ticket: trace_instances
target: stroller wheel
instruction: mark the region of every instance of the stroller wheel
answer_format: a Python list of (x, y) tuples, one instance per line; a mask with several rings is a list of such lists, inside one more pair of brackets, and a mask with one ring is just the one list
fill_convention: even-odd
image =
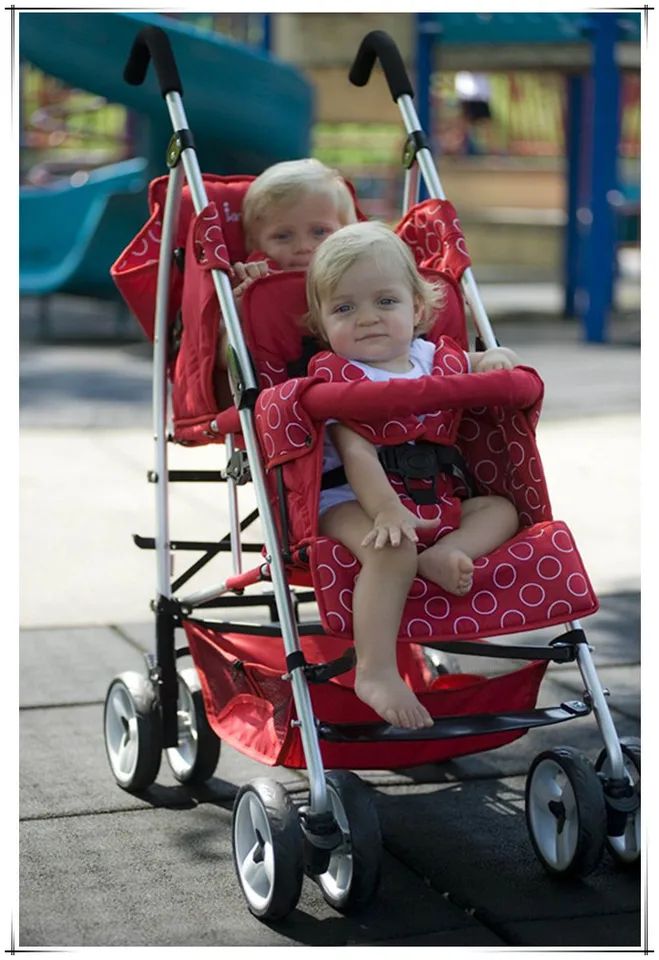
[(526, 819), (532, 845), (545, 870), (554, 877), (582, 877), (591, 873), (601, 859), (606, 838), (606, 810), (601, 784), (593, 766), (584, 754), (572, 747), (560, 747), (540, 753), (533, 761), (526, 781)]
[(169, 765), (176, 779), (182, 783), (201, 783), (210, 778), (216, 770), (220, 752), (221, 742), (209, 725), (206, 716), (201, 687), (197, 673), (193, 666), (180, 671), (178, 675), (178, 746), (165, 749)]
[(331, 771), (326, 774), (327, 791), (332, 811), (343, 836), (343, 843), (332, 852), (327, 871), (314, 878), (319, 885), (327, 902), (337, 910), (346, 913), (359, 909), (372, 899), (379, 887), (382, 858), (382, 842), (377, 812), (369, 790), (357, 775), (349, 771)]
[[(635, 737), (620, 738), (625, 773), (639, 802), (638, 808), (632, 813), (627, 815), (627, 820), (623, 834), (619, 836), (607, 836), (606, 847), (617, 865), (624, 869), (630, 869), (640, 865), (641, 837), (641, 813), (640, 806), (641, 784), (641, 741)], [(595, 769), (605, 776), (610, 776), (610, 766), (607, 751), (603, 748), (595, 764)]]
[(162, 729), (154, 688), (147, 678), (135, 671), (126, 671), (115, 678), (109, 686), (104, 706), (104, 729), (106, 753), (114, 778), (119, 786), (130, 792), (139, 792), (152, 784), (156, 778), (160, 767), (162, 751)]
[(299, 899), (303, 881), (303, 838), (296, 809), (289, 795), (279, 782), (265, 778), (258, 778), (240, 787), (234, 803), (232, 837), (234, 866), (250, 911), (255, 916), (264, 920), (274, 920), (284, 917), (294, 909)]

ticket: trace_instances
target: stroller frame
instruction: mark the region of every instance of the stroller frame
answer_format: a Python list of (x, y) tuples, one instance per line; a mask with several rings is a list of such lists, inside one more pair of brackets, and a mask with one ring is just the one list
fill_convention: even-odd
[[(220, 471), (170, 471), (168, 465), (168, 418), (167, 327), (169, 287), (175, 232), (184, 180), (188, 182), (197, 216), (209, 203), (183, 106), (181, 84), (166, 33), (151, 26), (138, 33), (123, 76), (129, 83), (142, 84), (152, 58), (174, 131), (167, 152), (169, 175), (162, 227), (155, 310), (153, 400), (154, 469), (147, 476), (156, 488), (156, 538), (134, 537), (138, 547), (156, 550), (156, 599), (150, 603), (155, 614), (156, 652), (146, 655), (148, 676), (156, 691), (155, 705), (161, 726), (163, 747), (175, 754), (180, 740), (180, 695), (176, 662), (190, 650), (176, 647), (175, 631), (194, 609), (269, 604), (273, 622), (270, 626), (201, 620), (219, 630), (282, 637), (297, 717), (309, 778), (309, 803), (300, 812), (307, 872), (319, 876), (342, 841), (319, 747), (319, 737), (336, 741), (433, 739), (522, 729), (556, 723), (594, 712), (604, 745), (600, 766), (607, 769), (601, 780), (606, 803), (608, 840), (615, 842), (638, 807), (626, 766), (626, 759), (580, 621), (569, 621), (567, 631), (547, 647), (442, 641), (422, 645), (445, 651), (492, 657), (565, 662), (576, 660), (585, 687), (582, 700), (562, 703), (559, 707), (479, 716), (440, 718), (432, 728), (409, 731), (382, 725), (317, 724), (308, 688), (314, 670), (331, 671), (333, 664), (307, 664), (299, 644), (302, 634), (324, 634), (321, 623), (299, 624), (297, 604), (314, 599), (314, 591), (296, 593), (287, 583), (282, 545), (268, 497), (254, 421), (254, 409), (259, 391), (257, 376), (245, 342), (227, 274), (217, 268), (210, 271), (228, 335), (228, 375), (245, 450), (237, 450), (233, 433), (226, 434), (227, 469)], [(397, 48), (388, 35), (378, 30), (365, 36), (349, 76), (358, 87), (366, 84), (376, 59), (380, 59), (393, 99), (400, 108), (406, 133), (403, 213), (418, 200), (419, 172), (432, 198), (446, 199), (429, 146), (412, 102), (413, 92)], [(228, 486), (230, 531), (220, 542), (171, 541), (168, 506), (169, 482), (226, 482)], [(178, 589), (221, 550), (231, 551), (233, 575), (218, 587), (177, 598)], [(461, 284), (480, 341), (487, 348), (498, 345), (470, 267), (466, 268)], [(241, 542), (241, 533), (259, 516), (263, 527), (266, 556), (260, 570), (243, 573), (242, 552), (261, 552), (261, 545)], [(171, 578), (172, 551), (203, 550), (205, 554), (174, 582)], [(241, 522), (238, 510), (238, 486), (252, 478), (258, 508)], [(271, 578), (274, 593), (243, 599), (245, 586)], [(250, 910), (258, 916), (273, 917), (274, 912), (259, 913), (250, 902)]]

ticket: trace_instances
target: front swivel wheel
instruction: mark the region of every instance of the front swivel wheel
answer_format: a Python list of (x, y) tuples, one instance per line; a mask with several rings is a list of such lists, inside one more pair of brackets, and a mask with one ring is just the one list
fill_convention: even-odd
[(327, 903), (342, 913), (348, 913), (358, 910), (371, 900), (377, 891), (380, 881), (382, 858), (382, 842), (377, 812), (370, 791), (357, 775), (349, 771), (329, 771), (326, 776), (327, 793), (332, 812), (342, 834), (342, 843), (332, 851), (327, 870), (314, 878), (317, 882)]
[(602, 787), (594, 767), (583, 753), (570, 747), (559, 747), (541, 753), (535, 758), (528, 773), (526, 785), (526, 819), (531, 841), (536, 854), (547, 872), (554, 877), (585, 877), (596, 867), (603, 853), (606, 835), (606, 811)]
[(149, 679), (135, 671), (126, 671), (115, 678), (109, 686), (104, 706), (104, 734), (107, 757), (115, 780), (122, 789), (131, 792), (141, 792), (155, 781), (160, 767), (162, 752), (162, 728), (155, 688)]
[(279, 782), (265, 778), (257, 778), (241, 787), (234, 801), (232, 832), (234, 865), (239, 882), (251, 913), (260, 919), (272, 921), (284, 917), (294, 909), (299, 899), (303, 881), (303, 837), (296, 809), (288, 793)]
[[(608, 834), (606, 841), (606, 848), (618, 867), (630, 870), (639, 866), (642, 840), (641, 835), (641, 810), (640, 806), (641, 790), (641, 746), (640, 739), (635, 737), (622, 737), (620, 741), (625, 775), (631, 786), (636, 809), (627, 814), (623, 832), (617, 835)], [(603, 748), (595, 764), (595, 768), (603, 777), (610, 777), (612, 772), (607, 750)]]

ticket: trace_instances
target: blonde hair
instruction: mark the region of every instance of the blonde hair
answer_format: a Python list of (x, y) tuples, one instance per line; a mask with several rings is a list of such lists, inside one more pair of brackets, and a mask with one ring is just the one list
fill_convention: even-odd
[(352, 194), (338, 171), (327, 166), (314, 158), (280, 162), (268, 168), (252, 182), (245, 195), (242, 207), (242, 216), (245, 239), (249, 251), (258, 224), (272, 214), (272, 208), (282, 207), (299, 202), (309, 195), (324, 195), (333, 200), (339, 220), (343, 225), (356, 222), (356, 213)]
[(321, 302), (332, 295), (344, 273), (361, 259), (386, 260), (388, 265), (392, 263), (401, 268), (414, 299), (422, 303), (421, 317), (415, 328), (415, 336), (425, 332), (431, 328), (434, 322), (433, 312), (444, 305), (446, 293), (442, 283), (432, 284), (421, 277), (410, 249), (391, 229), (381, 222), (370, 221), (351, 224), (341, 228), (322, 242), (314, 254), (307, 273), (306, 286), (308, 313), (304, 319), (305, 323), (314, 334), (324, 337), (321, 315)]

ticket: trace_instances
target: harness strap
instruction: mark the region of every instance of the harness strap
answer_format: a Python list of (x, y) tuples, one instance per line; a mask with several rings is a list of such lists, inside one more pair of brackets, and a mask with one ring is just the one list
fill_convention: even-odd
[[(409, 480), (435, 480), (441, 472), (452, 476), (464, 484), (469, 498), (476, 495), (476, 485), (463, 457), (457, 447), (434, 444), (424, 440), (411, 443), (406, 443), (380, 448), (377, 454), (385, 472), (401, 477), (410, 498), (418, 505), (434, 504), (438, 502), (434, 488), (429, 489), (414, 487), (409, 484)], [(339, 466), (321, 475), (321, 489), (329, 489), (347, 483), (347, 478), (343, 467)]]

